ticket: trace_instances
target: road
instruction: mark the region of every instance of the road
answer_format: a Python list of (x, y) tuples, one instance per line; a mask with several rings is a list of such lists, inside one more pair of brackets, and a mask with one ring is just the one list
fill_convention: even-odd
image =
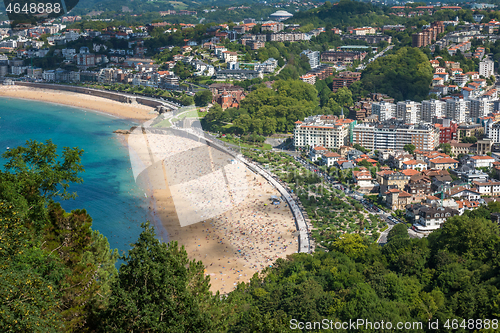
[[(372, 58), (368, 60), (368, 64), (374, 61), (378, 58), (384, 56), (385, 52), (386, 52), (394, 47), (394, 45), (390, 45), (383, 50), (377, 54)], [(361, 64), (356, 68), (362, 70), (366, 68), (366, 66), (362, 64)]]
[(377, 241), (378, 244), (383, 244), (387, 243), (387, 238), (388, 234), (392, 228), (393, 228), (395, 224), (389, 224), (387, 229), (381, 233), (378, 240)]

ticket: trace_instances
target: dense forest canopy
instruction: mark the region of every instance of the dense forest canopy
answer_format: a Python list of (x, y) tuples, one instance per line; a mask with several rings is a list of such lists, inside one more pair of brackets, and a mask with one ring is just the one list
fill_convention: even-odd
[(390, 7), (380, 6), (375, 6), (369, 3), (358, 1), (344, 0), (334, 3), (326, 0), (325, 4), (317, 8), (306, 11), (302, 11), (295, 14), (293, 18), (287, 20), (287, 23), (297, 23), (303, 25), (312, 23), (315, 26), (335, 27), (343, 29), (349, 26), (354, 26), (358, 27), (365, 26), (381, 26), (387, 24), (405, 23), (405, 19), (394, 15), (390, 16), (384, 11)]

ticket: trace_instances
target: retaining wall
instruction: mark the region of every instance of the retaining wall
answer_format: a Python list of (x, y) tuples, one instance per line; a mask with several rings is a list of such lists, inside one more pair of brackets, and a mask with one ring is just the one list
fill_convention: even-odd
[(51, 89), (55, 90), (68, 91), (72, 92), (85, 94), (108, 99), (116, 101), (123, 103), (134, 103), (136, 102), (140, 104), (152, 107), (168, 106), (161, 102), (162, 101), (157, 101), (138, 96), (129, 96), (124, 94), (113, 92), (84, 87), (63, 85), (43, 83), (20, 82), (16, 82), (15, 85), (25, 86), (42, 89)]

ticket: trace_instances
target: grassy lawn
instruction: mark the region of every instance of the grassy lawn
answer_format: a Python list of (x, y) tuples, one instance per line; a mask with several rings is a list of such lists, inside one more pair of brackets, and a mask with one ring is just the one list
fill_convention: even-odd
[(199, 115), (198, 109), (193, 107), (192, 109), (188, 110), (186, 110), (182, 112), (173, 118), (172, 117), (172, 122), (176, 122), (185, 118), (197, 118)]
[(260, 144), (242, 143), (244, 142), (239, 143), (239, 142), (233, 139), (229, 139), (224, 137), (220, 137), (219, 139), (225, 142), (227, 142), (235, 145), (239, 145), (243, 148), (251, 149), (270, 150), (272, 149), (272, 146), (269, 144), (263, 143), (265, 144)]
[(162, 121), (157, 124), (153, 125), (153, 127), (162, 128), (172, 127), (171, 126), (171, 124), (169, 119), (166, 119)]

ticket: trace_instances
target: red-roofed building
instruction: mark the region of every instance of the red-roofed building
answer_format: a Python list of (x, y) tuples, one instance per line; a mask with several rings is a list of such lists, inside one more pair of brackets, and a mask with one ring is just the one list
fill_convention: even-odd
[(339, 154), (335, 152), (328, 152), (324, 154), (322, 160), (324, 165), (328, 166), (329, 167), (333, 166), (341, 157), (340, 154)]
[(261, 30), (264, 32), (265, 31), (270, 31), (276, 33), (284, 29), (284, 24), (281, 22), (269, 22), (262, 24)]
[(372, 166), (376, 166), (377, 165), (377, 161), (370, 158), (362, 157), (355, 159), (356, 163), (358, 164), (362, 161), (366, 161), (372, 164)]
[(228, 108), (238, 108), (241, 101), (245, 96), (244, 89), (238, 86), (235, 86), (231, 84), (216, 83), (209, 86), (212, 93), (213, 98), (212, 103), (218, 103), (222, 108), (224, 110)]
[(393, 210), (402, 210), (406, 209), (406, 206), (410, 204), (412, 201), (412, 196), (408, 193), (404, 191), (402, 191), (398, 189), (391, 189), (384, 193), (384, 194), (386, 198), (386, 203), (389, 208)]
[(358, 190), (362, 193), (371, 193), (375, 186), (372, 180), (373, 180), (370, 171), (366, 170), (354, 171), (352, 171), (354, 181), (359, 188)]
[(427, 165), (424, 161), (420, 160), (416, 160), (412, 159), (414, 160), (404, 161), (403, 164), (403, 168), (404, 170), (408, 169), (412, 169), (420, 171), (422, 170), (426, 170), (427, 169)]
[(468, 200), (478, 200), (481, 198), (481, 194), (474, 188), (471, 189), (467, 187), (463, 186), (456, 186), (443, 193), (447, 197), (460, 198), (464, 198)]
[(376, 180), (378, 183), (382, 183), (382, 178), (386, 175), (390, 175), (395, 173), (395, 171), (393, 171), (389, 169), (390, 170), (382, 170), (378, 172), (376, 172)]
[(309, 159), (310, 157), (311, 161), (315, 162), (320, 158), (322, 158), (324, 154), (328, 152), (328, 150), (322, 146), (314, 146), (316, 147), (311, 147), (309, 154)]
[(461, 215), (467, 210), (471, 210), (476, 209), (480, 207), (480, 203), (476, 201), (463, 200), (459, 200), (458, 202), (457, 200), (459, 214)]
[(473, 156), (469, 157), (469, 160), (472, 164), (474, 168), (487, 167), (491, 167), (495, 161), (496, 160), (492, 157), (485, 155), (483, 156)]
[(416, 175), (420, 173), (419, 171), (412, 169), (404, 169), (406, 170), (402, 170), (401, 173), (407, 176), (411, 176), (409, 177)]
[(442, 169), (440, 170), (449, 169), (455, 169), (458, 165), (459, 162), (451, 158), (445, 158), (441, 157), (439, 158), (431, 159), (429, 162), (429, 167), (432, 169)]
[(487, 181), (474, 181), (473, 180), (472, 185), (476, 187), (478, 192), (482, 195), (495, 196), (496, 196), (500, 195), (500, 181), (496, 180), (489, 180)]
[(295, 124), (294, 137), (294, 143), (295, 147), (305, 147), (322, 146), (331, 149), (337, 149), (349, 143), (351, 129), (357, 122), (353, 120), (335, 116), (328, 117), (322, 116), (311, 116), (303, 120), (303, 123)]

